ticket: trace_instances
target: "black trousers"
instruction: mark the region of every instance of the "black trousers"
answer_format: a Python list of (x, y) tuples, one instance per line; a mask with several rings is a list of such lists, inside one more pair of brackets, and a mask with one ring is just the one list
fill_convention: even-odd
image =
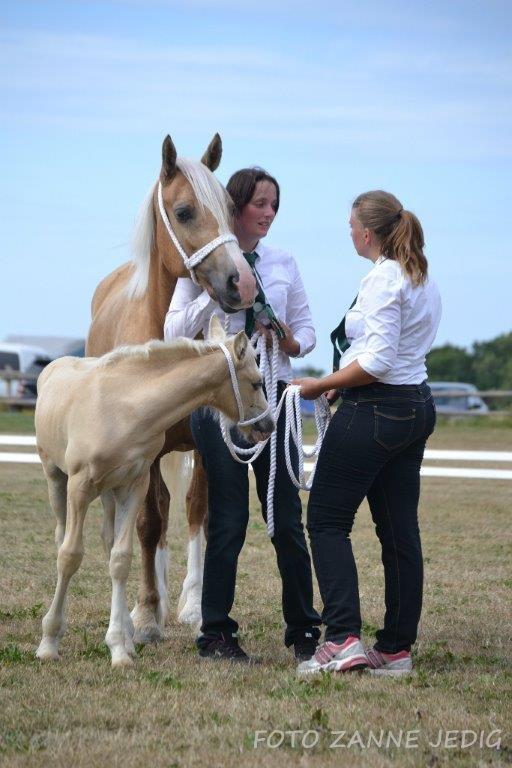
[[(203, 461), (208, 480), (209, 516), (202, 599), (202, 630), (197, 642), (199, 646), (222, 634), (230, 636), (238, 631), (238, 623), (229, 615), (234, 601), (238, 557), (244, 542), (249, 516), (249, 492), (248, 467), (235, 461), (231, 456), (223, 440), (218, 423), (208, 411), (201, 409), (191, 415), (191, 426), (195, 442)], [(313, 607), (312, 570), (301, 518), (302, 511), (299, 493), (289, 478), (284, 455), (284, 409), (278, 423), (277, 462), (274, 502), (274, 536), (272, 540), (282, 581), (282, 607), (286, 626), (284, 643), (288, 646), (309, 637), (317, 639), (320, 635), (320, 617)], [(269, 473), (270, 447), (270, 442), (253, 463), (257, 492), (262, 508), (263, 517), (266, 521), (266, 498)], [(284, 389), (285, 383), (279, 381), (279, 393)], [(261, 579), (267, 578), (263, 571), (256, 576)], [(242, 446), (241, 438), (235, 435), (235, 441)], [(296, 451), (293, 461), (296, 471), (297, 459)]]
[(357, 571), (350, 538), (356, 512), (363, 499), (367, 497), (381, 547), (385, 579), (385, 615), (383, 628), (377, 632), (377, 649), (390, 653), (409, 649), (416, 639), (422, 604), (423, 564), (417, 513), (420, 489), (420, 469), (427, 437), (432, 433), (435, 423), (435, 409), (428, 385), (401, 386), (376, 384), (343, 390), (341, 403), (331, 422), (323, 443), (308, 504), (308, 527), (315, 569), (324, 606), (325, 639), (342, 643), (349, 635), (360, 636), (361, 621)]

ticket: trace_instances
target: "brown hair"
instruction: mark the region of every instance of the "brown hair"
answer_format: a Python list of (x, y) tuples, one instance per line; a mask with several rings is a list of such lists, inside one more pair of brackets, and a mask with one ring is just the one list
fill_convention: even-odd
[(374, 232), (380, 242), (381, 253), (387, 258), (396, 260), (414, 285), (419, 285), (425, 282), (428, 272), (428, 262), (423, 252), (424, 244), (424, 237), (421, 225), (417, 217), (410, 211), (404, 209), (398, 199), (390, 193), (380, 190), (376, 190), (361, 194), (353, 201), (353, 208), (362, 226)]
[(235, 215), (239, 214), (252, 198), (258, 181), (268, 181), (275, 185), (277, 200), (275, 212), (279, 210), (280, 192), (279, 185), (274, 177), (273, 177), (262, 168), (256, 167), (242, 169), (234, 173), (230, 178), (226, 186), (235, 206)]

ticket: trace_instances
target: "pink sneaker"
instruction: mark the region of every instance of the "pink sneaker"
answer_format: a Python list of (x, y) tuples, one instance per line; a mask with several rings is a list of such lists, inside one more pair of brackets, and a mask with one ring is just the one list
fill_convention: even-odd
[(317, 674), (323, 671), (339, 672), (341, 673), (364, 668), (368, 666), (368, 662), (365, 653), (364, 647), (358, 637), (353, 636), (349, 636), (343, 644), (326, 641), (318, 647), (315, 653), (311, 658), (300, 663), (297, 668), (297, 672), (299, 676), (307, 676)]
[(395, 653), (388, 653), (382, 652), (374, 648), (367, 648), (366, 653), (367, 661), (370, 673), (377, 676), (399, 676), (412, 674), (412, 660), (410, 651), (402, 651)]

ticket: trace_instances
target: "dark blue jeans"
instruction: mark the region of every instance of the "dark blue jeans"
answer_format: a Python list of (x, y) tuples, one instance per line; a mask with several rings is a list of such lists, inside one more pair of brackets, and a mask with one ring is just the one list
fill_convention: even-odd
[[(199, 646), (222, 634), (229, 636), (238, 630), (238, 623), (229, 616), (234, 600), (238, 556), (244, 543), (249, 516), (249, 492), (248, 467), (233, 460), (223, 440), (218, 423), (207, 410), (201, 409), (191, 415), (191, 427), (196, 445), (201, 455), (208, 480), (208, 538), (205, 556), (202, 601), (202, 633), (197, 641)], [(320, 636), (320, 616), (313, 607), (312, 571), (302, 523), (302, 508), (298, 491), (289, 478), (284, 455), (284, 409), (278, 423), (277, 464), (274, 500), (274, 515), (275, 533), (272, 540), (282, 581), (282, 607), (286, 626), (284, 643), (288, 646), (309, 636), (316, 639)], [(257, 492), (262, 508), (263, 517), (266, 521), (266, 498), (269, 474), (270, 443), (253, 463)], [(263, 571), (256, 576), (260, 579), (267, 579), (267, 573)], [(242, 446), (240, 436), (234, 435), (235, 441)], [(297, 468), (296, 452), (292, 464)], [(286, 385), (280, 382), (279, 393)]]
[(349, 635), (360, 636), (361, 620), (357, 572), (350, 537), (356, 512), (363, 499), (367, 497), (378, 537), (381, 543), (385, 580), (385, 607), (384, 627), (377, 632), (377, 649), (391, 653), (409, 649), (416, 639), (422, 604), (423, 564), (417, 513), (420, 489), (420, 470), (426, 441), (435, 426), (435, 409), (428, 384), (407, 386), (375, 384), (343, 390), (341, 403), (331, 422), (323, 443), (308, 504), (308, 527), (315, 569), (324, 606), (325, 639), (342, 643)]

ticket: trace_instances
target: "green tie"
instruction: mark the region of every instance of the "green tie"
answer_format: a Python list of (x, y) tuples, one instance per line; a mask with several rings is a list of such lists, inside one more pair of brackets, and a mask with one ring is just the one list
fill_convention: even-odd
[[(330, 337), (333, 347), (333, 373), (339, 369), (339, 364), (342, 354), (349, 348), (350, 344), (346, 336), (345, 328), (346, 314), (337, 327), (331, 332)], [(354, 306), (357, 300), (357, 295), (348, 309), (350, 310)]]
[[(253, 306), (246, 310), (245, 329), (245, 333), (250, 339), (254, 331), (255, 323), (255, 314)], [(255, 263), (258, 256), (257, 251), (251, 252), (243, 252), (244, 257), (253, 271), (254, 272)], [(266, 303), (265, 296), (260, 289), (255, 299), (255, 303), (259, 301), (262, 305)]]

